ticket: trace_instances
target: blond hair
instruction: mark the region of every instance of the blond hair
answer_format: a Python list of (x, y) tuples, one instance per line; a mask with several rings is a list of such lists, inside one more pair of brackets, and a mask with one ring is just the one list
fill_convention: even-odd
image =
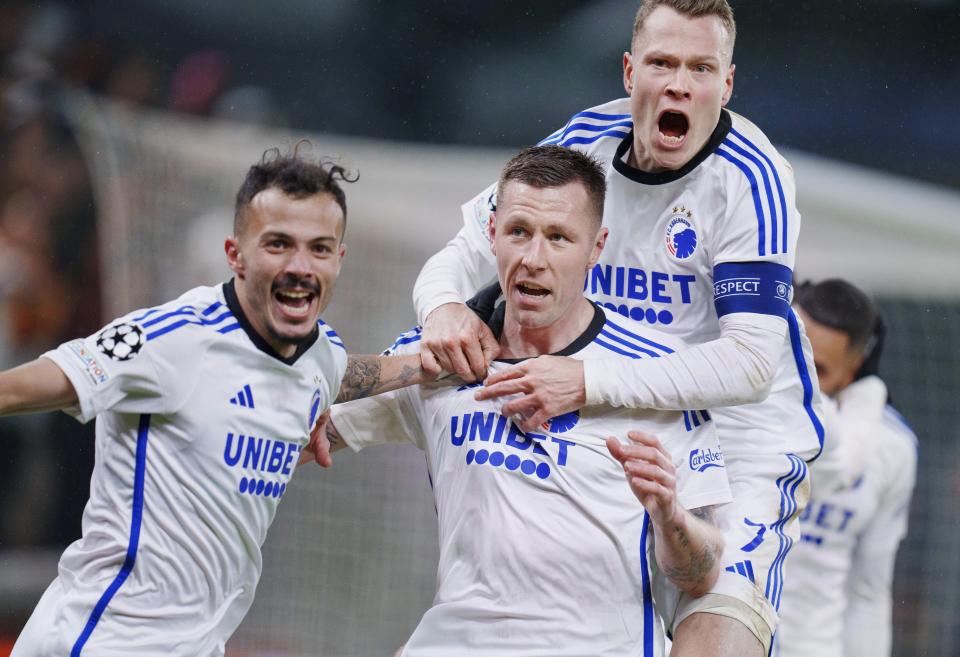
[(658, 6), (667, 6), (678, 12), (692, 17), (709, 16), (716, 16), (720, 20), (728, 35), (728, 57), (732, 60), (733, 48), (736, 37), (736, 26), (732, 9), (727, 0), (642, 0), (635, 17), (633, 28), (631, 44), (635, 44), (646, 19)]

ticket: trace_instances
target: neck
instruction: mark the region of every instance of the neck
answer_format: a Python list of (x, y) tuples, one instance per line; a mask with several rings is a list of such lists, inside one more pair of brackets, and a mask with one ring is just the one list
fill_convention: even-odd
[(500, 337), (501, 357), (510, 359), (533, 357), (559, 352), (571, 344), (586, 331), (594, 317), (593, 303), (581, 296), (551, 325), (540, 327), (524, 327), (517, 320), (508, 302), (505, 315), (503, 330)]

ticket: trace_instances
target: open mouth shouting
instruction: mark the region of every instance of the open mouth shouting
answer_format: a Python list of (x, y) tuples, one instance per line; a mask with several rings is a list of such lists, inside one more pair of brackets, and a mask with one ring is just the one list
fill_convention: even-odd
[(315, 302), (320, 295), (320, 287), (316, 282), (287, 276), (275, 281), (272, 287), (272, 297), (282, 317), (289, 320), (295, 321), (310, 317)]
[(660, 134), (661, 142), (668, 147), (680, 147), (684, 142), (689, 129), (689, 122), (687, 117), (683, 113), (669, 110), (665, 110), (660, 116), (658, 120), (658, 129)]

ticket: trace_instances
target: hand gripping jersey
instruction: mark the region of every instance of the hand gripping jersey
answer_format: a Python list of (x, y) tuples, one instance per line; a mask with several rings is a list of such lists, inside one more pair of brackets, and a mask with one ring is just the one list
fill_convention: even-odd
[(800, 517), (801, 541), (795, 548), (787, 565), (787, 580), (774, 654), (783, 657), (886, 657), (891, 649), (892, 596), (891, 589), (897, 547), (906, 534), (910, 498), (916, 475), (916, 438), (901, 416), (889, 405), (882, 420), (865, 427), (870, 433), (865, 472), (848, 488), (825, 495), (818, 494), (816, 478), (811, 502)]
[(83, 422), (97, 416), (95, 465), (83, 521), (83, 537), (65, 550), (59, 565), (59, 575), (45, 594), (12, 653), (18, 657), (158, 655), (192, 657), (222, 655), (225, 643), (250, 607), (261, 571), (261, 546), (317, 416), (334, 401), (346, 366), (346, 352), (337, 335), (326, 325), (291, 358), (280, 358), (250, 326), (230, 282), (220, 287), (199, 287), (166, 305), (129, 314), (89, 338), (71, 341), (44, 355), (64, 370), (77, 392), (80, 406), (71, 413)]
[[(622, 655), (659, 657), (663, 650), (662, 626), (654, 616), (651, 575), (653, 539), (645, 511), (628, 486), (621, 466), (610, 456), (604, 442), (611, 435), (625, 441), (628, 429), (654, 432), (672, 456), (678, 472), (678, 500), (687, 509), (726, 502), (730, 499), (723, 460), (708, 412), (678, 412), (594, 407), (552, 418), (538, 432), (525, 434), (499, 412), (500, 402), (473, 400), (477, 384), (459, 386), (439, 381), (333, 407), (332, 422), (353, 449), (386, 442), (412, 442), (425, 451), (438, 514), (440, 549), (437, 596), (406, 645), (404, 657), (469, 655), (553, 656)], [(576, 358), (653, 358), (681, 347), (677, 340), (597, 307), (594, 321), (583, 335), (561, 353)], [(416, 352), (420, 333), (415, 330), (401, 337), (391, 350)]]

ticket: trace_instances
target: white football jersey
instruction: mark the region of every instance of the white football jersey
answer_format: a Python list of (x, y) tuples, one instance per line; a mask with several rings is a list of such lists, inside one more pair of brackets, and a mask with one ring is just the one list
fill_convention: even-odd
[[(793, 453), (810, 460), (820, 452), (824, 429), (818, 413), (819, 390), (815, 380), (812, 353), (799, 320), (790, 308), (792, 274), (801, 219), (794, 202), (795, 194), (792, 169), (755, 125), (738, 115), (723, 109), (718, 126), (704, 148), (682, 169), (657, 173), (643, 172), (626, 165), (625, 158), (632, 143), (632, 122), (626, 97), (581, 112), (543, 142), (577, 149), (594, 157), (606, 170), (607, 189), (603, 223), (611, 231), (600, 259), (585, 280), (585, 295), (624, 316), (679, 337), (693, 345), (720, 338), (719, 317), (732, 313), (755, 313), (783, 318), (789, 326), (770, 395), (762, 402), (714, 410), (726, 456)], [(464, 227), (458, 237), (468, 243), (476, 261), (465, 266), (481, 280), (496, 276), (495, 261), (490, 249), (487, 226), (496, 204), (496, 183), (463, 206)]]
[(80, 407), (71, 411), (81, 422), (97, 417), (95, 464), (82, 524), (84, 536), (66, 549), (59, 563), (59, 576), (48, 591), (13, 652), (17, 657), (158, 655), (192, 657), (218, 655), (252, 603), (262, 564), (260, 549), (315, 420), (335, 400), (346, 366), (346, 349), (333, 331), (322, 322), (315, 339), (289, 358), (279, 357), (251, 327), (241, 309), (231, 282), (222, 286), (196, 288), (164, 306), (130, 313), (89, 338), (73, 340), (44, 355), (63, 369), (77, 392)]
[(801, 540), (794, 548), (787, 562), (780, 625), (776, 637), (775, 655), (783, 657), (841, 657), (889, 655), (892, 614), (890, 589), (897, 546), (906, 533), (910, 498), (916, 475), (917, 448), (916, 437), (896, 411), (889, 406), (880, 425), (874, 425), (864, 473), (850, 487), (818, 497), (815, 479), (812, 500), (800, 516)]
[[(440, 554), (437, 595), (405, 647), (404, 657), (469, 655), (554, 656), (620, 655), (659, 657), (663, 650), (663, 631), (653, 609), (651, 569), (653, 539), (645, 511), (628, 486), (621, 465), (609, 455), (604, 439), (613, 435), (626, 443), (628, 430), (642, 430), (657, 434), (677, 466), (678, 500), (687, 509), (730, 501), (723, 459), (709, 414), (698, 410), (683, 412), (592, 407), (552, 418), (536, 433), (524, 433), (498, 411), (503, 401), (475, 401), (476, 386), (440, 382), (410, 388), (333, 407), (332, 421), (352, 449), (388, 442), (411, 442), (424, 449), (438, 514)], [(594, 321), (581, 337), (559, 353), (580, 359), (600, 357), (653, 358), (682, 347), (678, 340), (596, 307)], [(416, 329), (398, 340), (392, 350), (416, 352), (420, 335)], [(507, 365), (497, 361), (494, 371)]]

